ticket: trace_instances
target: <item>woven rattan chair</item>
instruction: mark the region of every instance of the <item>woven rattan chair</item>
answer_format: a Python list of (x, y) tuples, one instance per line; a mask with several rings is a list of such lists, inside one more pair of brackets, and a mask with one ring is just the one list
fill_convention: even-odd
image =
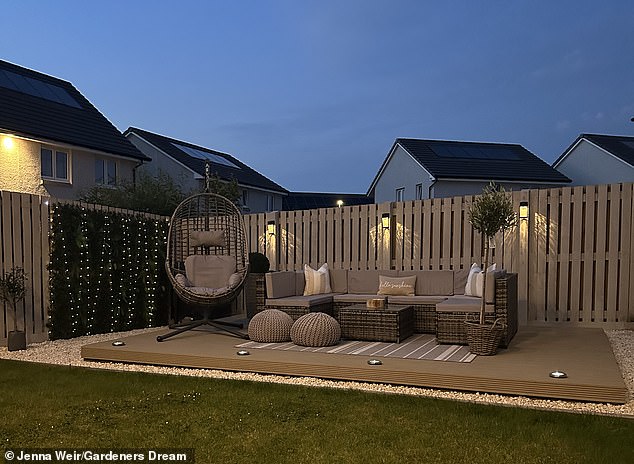
[[(203, 307), (203, 318), (189, 323), (172, 326), (175, 330), (167, 334), (157, 337), (157, 341), (163, 341), (171, 337), (203, 325), (213, 326), (244, 338), (247, 336), (238, 330), (242, 325), (215, 320), (212, 314), (234, 300), (242, 288), (246, 279), (248, 268), (248, 248), (242, 215), (234, 203), (222, 196), (211, 193), (200, 193), (192, 196), (183, 201), (176, 209), (171, 218), (169, 230), (165, 265), (169, 279), (178, 298), (185, 303)], [(213, 286), (199, 282), (214, 282)]]

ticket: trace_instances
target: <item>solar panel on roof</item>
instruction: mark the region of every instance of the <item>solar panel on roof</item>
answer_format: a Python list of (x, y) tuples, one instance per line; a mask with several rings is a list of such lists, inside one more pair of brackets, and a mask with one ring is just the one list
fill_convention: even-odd
[(172, 145), (189, 155), (195, 158), (206, 160), (214, 163), (223, 165), (237, 169), (241, 168), (230, 161), (219, 155), (178, 144), (172, 142)]
[(518, 153), (508, 147), (487, 145), (465, 144), (429, 143), (433, 152), (438, 156), (442, 158), (480, 159), (501, 160), (517, 160), (521, 158)]
[(41, 98), (54, 102), (81, 109), (81, 105), (64, 89), (53, 84), (12, 72), (8, 70), (0, 70), (0, 86), (22, 93)]

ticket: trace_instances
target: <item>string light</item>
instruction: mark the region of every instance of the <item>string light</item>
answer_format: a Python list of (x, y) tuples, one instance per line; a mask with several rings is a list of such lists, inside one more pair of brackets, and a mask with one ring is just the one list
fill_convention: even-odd
[(165, 289), (160, 286), (160, 272), (164, 272), (161, 251), (166, 246), (168, 222), (159, 220), (102, 211), (94, 211), (89, 208), (66, 205), (56, 205), (51, 211), (52, 226), (50, 235), (51, 245), (50, 279), (51, 285), (50, 338), (65, 338), (83, 335), (146, 327), (162, 323), (158, 309), (160, 301), (166, 301)]

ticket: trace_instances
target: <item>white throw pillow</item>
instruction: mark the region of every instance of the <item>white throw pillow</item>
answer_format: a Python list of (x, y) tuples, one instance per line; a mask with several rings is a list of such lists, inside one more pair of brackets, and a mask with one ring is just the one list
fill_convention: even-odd
[(475, 276), (481, 272), (481, 268), (477, 263), (473, 263), (471, 267), (467, 278), (467, 282), (465, 288), (465, 295), (470, 296), (476, 296), (476, 280)]
[(332, 293), (331, 289), (329, 271), (327, 263), (325, 263), (317, 270), (312, 269), (309, 265), (305, 264), (304, 267), (305, 287), (303, 295), (306, 296), (327, 293)]

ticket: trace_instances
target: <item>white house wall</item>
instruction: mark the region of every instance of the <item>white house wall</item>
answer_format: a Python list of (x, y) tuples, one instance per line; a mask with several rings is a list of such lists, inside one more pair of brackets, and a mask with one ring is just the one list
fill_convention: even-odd
[[(483, 188), (489, 185), (489, 181), (462, 181), (440, 180), (432, 187), (432, 197), (436, 198), (479, 194), (482, 193)], [(548, 188), (561, 186), (561, 184), (542, 184), (520, 183), (508, 183), (497, 180), (496, 185), (503, 187), (507, 191), (527, 189), (531, 189)]]
[(138, 172), (142, 172), (151, 176), (157, 176), (159, 172), (168, 174), (181, 189), (182, 191), (187, 193), (200, 190), (202, 186), (202, 181), (195, 179), (192, 171), (165, 154), (132, 132), (125, 135), (130, 142), (138, 148), (143, 153), (153, 160), (145, 163), (139, 168)]
[(427, 172), (401, 147), (397, 146), (392, 156), (386, 165), (375, 185), (375, 203), (380, 203), (388, 201), (396, 201), (396, 189), (400, 188), (404, 188), (404, 200), (414, 200), (416, 195), (416, 185), (422, 183), (423, 195), (423, 199), (428, 198), (428, 191), (431, 181)]
[(128, 181), (132, 179), (132, 173), (137, 161), (103, 155), (77, 148), (59, 147), (70, 153), (70, 182), (62, 182), (50, 180), (43, 180), (41, 174), (41, 146), (56, 148), (56, 144), (43, 143), (14, 137), (12, 149), (0, 145), (0, 155), (2, 160), (0, 172), (0, 190), (4, 190), (48, 196), (65, 199), (76, 199), (85, 191), (95, 186), (95, 159), (116, 160), (118, 181)]
[(555, 168), (572, 180), (572, 185), (590, 185), (629, 182), (634, 182), (634, 168), (604, 151), (588, 141), (582, 139), (579, 144), (571, 150), (567, 157), (562, 160)]

